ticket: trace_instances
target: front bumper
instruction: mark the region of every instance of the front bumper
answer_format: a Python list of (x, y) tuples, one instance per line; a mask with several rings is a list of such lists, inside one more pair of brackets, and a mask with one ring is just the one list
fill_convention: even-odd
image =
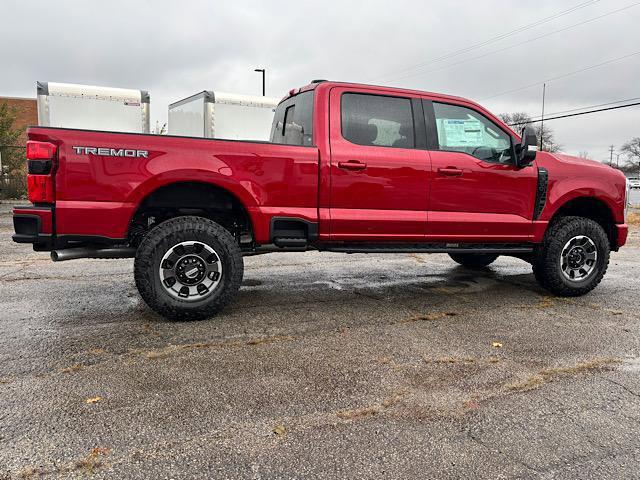
[(53, 235), (53, 206), (15, 206), (13, 209), (13, 221), (15, 234), (11, 237), (15, 243), (32, 243), (35, 251), (50, 251), (53, 247), (52, 243)]
[(619, 248), (625, 245), (627, 240), (629, 228), (627, 224), (616, 224), (616, 246)]

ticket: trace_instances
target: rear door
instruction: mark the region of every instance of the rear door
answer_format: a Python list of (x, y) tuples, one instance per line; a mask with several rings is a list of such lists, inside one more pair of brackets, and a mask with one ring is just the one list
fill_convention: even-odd
[(519, 169), (513, 163), (512, 135), (480, 111), (463, 104), (424, 101), (423, 103), (432, 148), (431, 155), (433, 174), (429, 204), (429, 218), (428, 235), (429, 241), (464, 241), (471, 242), (498, 241), (513, 242), (530, 240), (533, 226), (532, 222), (537, 182), (537, 169), (534, 165)]
[(401, 95), (381, 95), (372, 90), (342, 87), (334, 87), (330, 94), (330, 144), (331, 148), (330, 169), (330, 240), (344, 241), (425, 241), (430, 169), (421, 100)]

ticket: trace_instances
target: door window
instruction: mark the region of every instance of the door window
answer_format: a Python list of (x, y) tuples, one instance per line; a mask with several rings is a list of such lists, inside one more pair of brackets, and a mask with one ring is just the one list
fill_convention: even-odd
[(481, 160), (492, 162), (511, 163), (512, 159), (511, 136), (505, 132), (494, 123), (479, 113), (469, 108), (453, 105), (433, 102), (438, 140), (440, 150), (464, 152)]
[(412, 110), (410, 99), (405, 98), (354, 93), (344, 93), (341, 100), (341, 122), (342, 136), (348, 141), (359, 145), (404, 148), (414, 148), (415, 143)]

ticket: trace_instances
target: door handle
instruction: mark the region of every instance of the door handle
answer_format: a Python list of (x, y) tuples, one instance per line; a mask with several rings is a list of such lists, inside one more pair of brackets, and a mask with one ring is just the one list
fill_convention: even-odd
[(456, 167), (452, 167), (451, 166), (447, 167), (442, 167), (437, 169), (437, 171), (440, 175), (449, 176), (460, 176), (464, 173), (463, 172), (462, 170)]
[(356, 160), (350, 160), (348, 161), (342, 162), (338, 162), (338, 167), (343, 169), (352, 170), (362, 170), (366, 168), (367, 164), (363, 162)]

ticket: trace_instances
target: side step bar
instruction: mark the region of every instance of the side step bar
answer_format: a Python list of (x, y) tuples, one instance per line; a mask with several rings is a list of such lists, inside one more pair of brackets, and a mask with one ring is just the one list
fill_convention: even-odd
[(439, 243), (435, 244), (347, 244), (323, 245), (319, 250), (344, 253), (485, 253), (510, 255), (513, 254), (525, 254), (532, 253), (534, 249), (533, 245), (529, 244), (450, 244)]
[(299, 248), (303, 248), (307, 246), (307, 238), (275, 238), (273, 242), (278, 247), (286, 247)]
[(253, 249), (243, 251), (243, 256), (250, 256), (276, 252), (302, 252), (310, 250), (326, 251), (340, 253), (479, 253), (509, 255), (517, 256), (531, 254), (534, 250), (534, 245), (530, 244), (455, 244), (451, 243), (419, 244), (365, 244), (361, 243), (355, 244), (318, 244), (308, 245), (304, 239), (285, 239), (292, 242), (282, 242), (278, 239), (272, 244), (259, 246)]

